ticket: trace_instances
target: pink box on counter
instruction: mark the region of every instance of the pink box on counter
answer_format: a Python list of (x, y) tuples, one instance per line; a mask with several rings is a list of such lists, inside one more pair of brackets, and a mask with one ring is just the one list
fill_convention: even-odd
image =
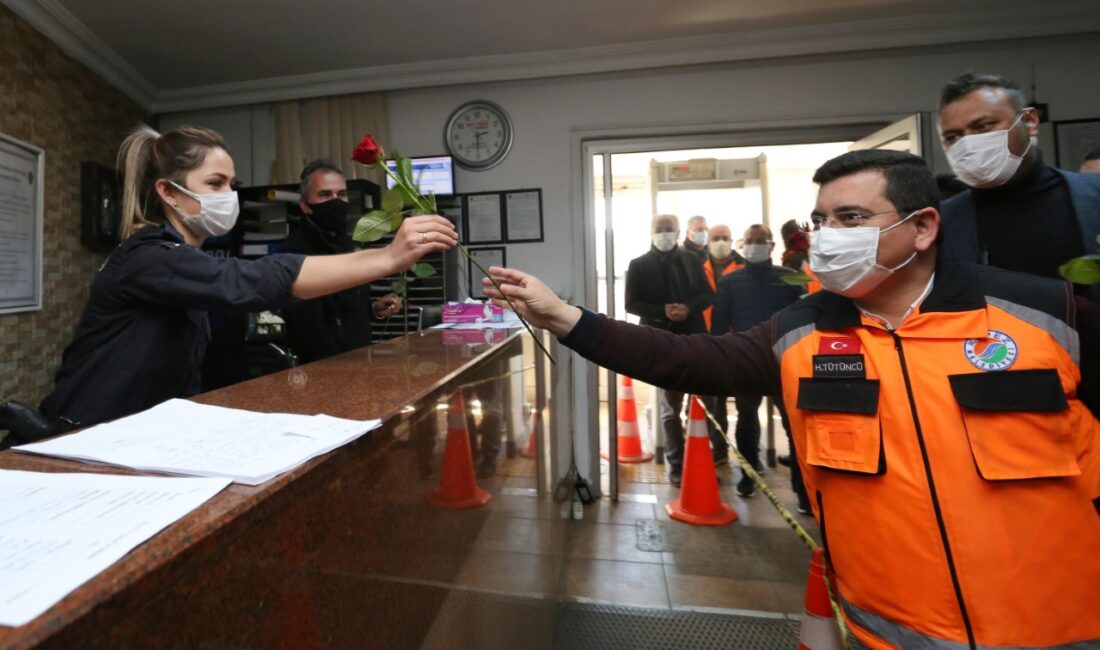
[(503, 309), (489, 303), (469, 303), (447, 302), (442, 307), (442, 323), (464, 323), (497, 322), (503, 321)]

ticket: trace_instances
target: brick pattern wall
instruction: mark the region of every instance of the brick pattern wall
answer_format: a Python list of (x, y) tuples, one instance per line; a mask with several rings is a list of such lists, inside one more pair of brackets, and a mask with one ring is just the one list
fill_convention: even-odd
[(43, 307), (40, 311), (0, 315), (0, 401), (15, 399), (35, 405), (50, 391), (63, 348), (68, 344), (86, 300), (90, 283), (104, 256), (86, 251), (80, 243), (80, 161), (93, 161), (112, 167), (119, 146), (127, 131), (146, 117), (141, 108), (77, 61), (73, 60), (33, 27), (0, 4), (0, 132), (45, 149), (45, 185), (43, 287)]

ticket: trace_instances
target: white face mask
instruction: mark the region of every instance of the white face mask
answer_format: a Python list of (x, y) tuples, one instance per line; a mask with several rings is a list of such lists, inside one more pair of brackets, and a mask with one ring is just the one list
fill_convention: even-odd
[(731, 256), (732, 250), (732, 246), (731, 242), (722, 240), (717, 240), (709, 243), (708, 245), (710, 253), (715, 259), (723, 260)]
[(673, 232), (663, 232), (661, 233), (654, 233), (652, 236), (652, 243), (655, 248), (662, 252), (668, 252), (677, 246), (677, 233)]
[(1013, 155), (1009, 148), (1009, 134), (1023, 117), (1022, 112), (1008, 129), (985, 133), (963, 136), (946, 148), (946, 156), (953, 171), (962, 182), (971, 187), (978, 188), (989, 188), (1003, 185), (1012, 178), (1021, 165), (1023, 158), (1034, 144), (1034, 138), (1030, 139), (1028, 146), (1020, 156)]
[(744, 249), (743, 256), (747, 262), (754, 263), (764, 262), (770, 258), (770, 244), (745, 244)]
[(810, 233), (811, 240), (810, 255), (810, 266), (825, 290), (852, 298), (860, 298), (868, 293), (897, 271), (911, 262), (917, 255), (916, 251), (902, 263), (890, 269), (877, 263), (878, 245), (881, 235), (899, 226), (916, 214), (919, 210), (911, 213), (896, 223), (884, 229), (872, 226), (841, 228), (822, 227)]
[(207, 194), (196, 194), (174, 182), (168, 182), (186, 195), (194, 199), (200, 203), (200, 212), (196, 214), (189, 214), (184, 212), (176, 206), (171, 206), (181, 218), (188, 229), (194, 234), (202, 238), (215, 237), (228, 233), (235, 225), (239, 212), (239, 203), (237, 193), (233, 191)]
[(699, 230), (689, 234), (690, 240), (697, 245), (701, 247), (706, 245), (708, 241), (708, 232), (704, 230)]

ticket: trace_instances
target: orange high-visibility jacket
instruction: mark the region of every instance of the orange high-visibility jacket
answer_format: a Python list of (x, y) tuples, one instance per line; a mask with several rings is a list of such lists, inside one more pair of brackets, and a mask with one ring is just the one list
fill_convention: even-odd
[[(712, 292), (717, 292), (717, 279), (715, 275), (712, 261), (709, 255), (703, 264), (704, 272)], [(710, 331), (713, 315), (713, 305), (704, 308), (703, 314), (706, 330)], [(743, 268), (743, 264), (731, 261), (721, 273), (719, 277), (723, 277), (739, 269)]]
[(809, 262), (804, 262), (803, 265), (802, 272), (811, 278), (811, 281), (806, 284), (806, 294), (812, 294), (822, 290), (822, 286), (816, 275), (811, 268)]
[(804, 481), (818, 519), (844, 615), (858, 637), (872, 648), (1100, 648), (1100, 425), (1075, 394), (1080, 380), (1080, 343), (1073, 325), (1073, 300), (1064, 284), (985, 268), (969, 280), (936, 276), (936, 291), (894, 333), (860, 313), (851, 301), (824, 291), (780, 313), (774, 337), (783, 390)]
[(1100, 393), (1092, 383), (1100, 379), (1100, 307), (1073, 295), (1067, 283), (984, 267), (944, 264), (937, 270), (931, 293), (894, 333), (863, 315), (851, 300), (824, 290), (804, 298), (750, 331), (718, 336), (683, 336), (611, 320), (586, 311), (562, 343), (606, 368), (661, 387), (700, 394), (783, 393), (802, 473), (827, 549), (842, 609), (856, 636), (871, 648), (939, 649), (1032, 648), (1075, 650), (1100, 647), (1100, 457)]

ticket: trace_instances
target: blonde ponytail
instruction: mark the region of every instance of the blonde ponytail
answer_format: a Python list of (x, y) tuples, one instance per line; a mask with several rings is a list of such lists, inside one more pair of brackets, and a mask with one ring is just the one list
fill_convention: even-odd
[(122, 171), (123, 185), (120, 230), (120, 238), (124, 240), (145, 225), (155, 223), (146, 216), (154, 208), (149, 204), (150, 194), (154, 191), (152, 185), (155, 181), (155, 177), (150, 179), (153, 165), (154, 149), (157, 140), (161, 137), (159, 133), (145, 125), (139, 125), (123, 142), (118, 155), (118, 166)]
[(227, 149), (224, 139), (217, 132), (199, 127), (181, 126), (162, 135), (147, 125), (140, 125), (129, 134), (120, 147), (117, 164), (122, 171), (123, 186), (120, 225), (120, 238), (124, 240), (146, 225), (165, 223), (164, 208), (155, 188), (157, 179), (165, 178), (183, 185), (186, 173), (200, 166), (209, 150), (215, 148)]

